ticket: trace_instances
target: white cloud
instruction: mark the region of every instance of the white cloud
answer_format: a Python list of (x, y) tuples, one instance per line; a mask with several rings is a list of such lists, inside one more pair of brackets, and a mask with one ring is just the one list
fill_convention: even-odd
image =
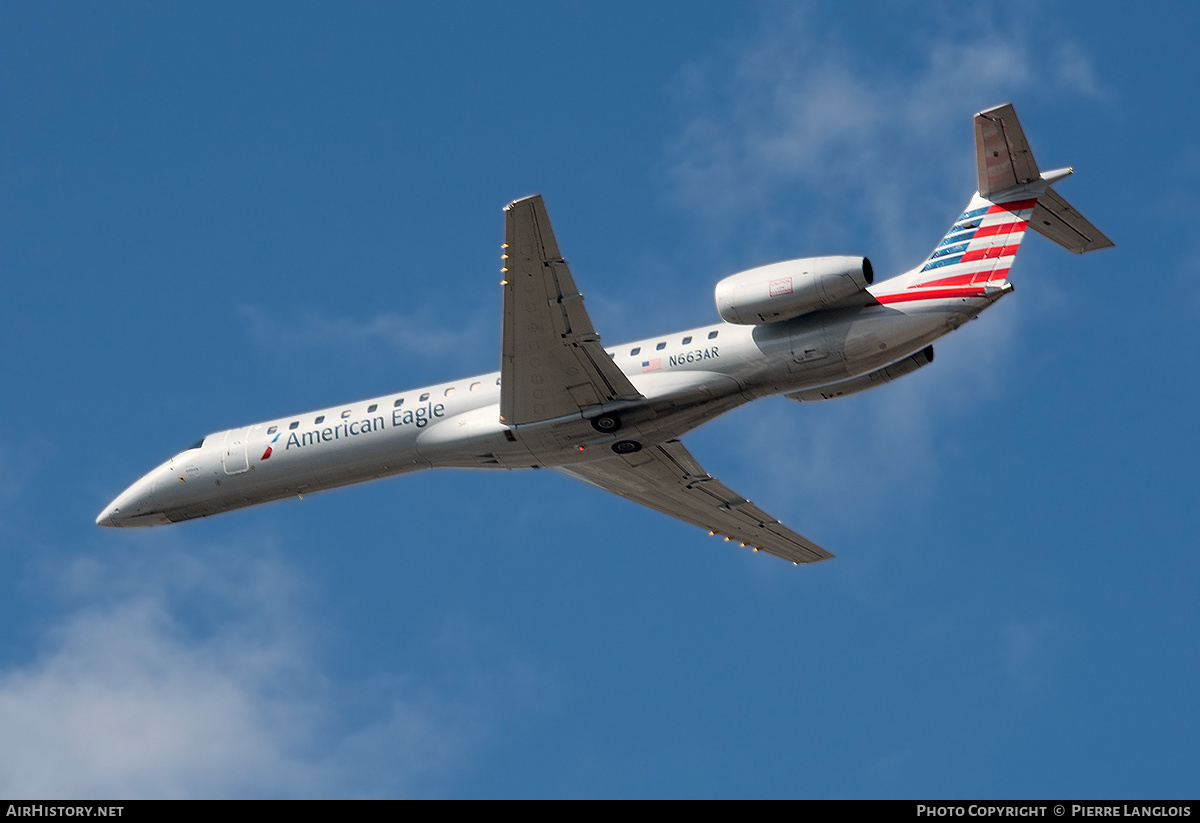
[(1044, 660), (1048, 647), (1053, 645), (1055, 632), (1052, 626), (1044, 622), (1033, 622), (1026, 620), (1013, 620), (1004, 625), (1001, 632), (1001, 663), (1004, 673), (1013, 681), (1028, 690), (1035, 689), (1040, 683), (1046, 668)]
[(1078, 44), (1072, 41), (1066, 41), (1059, 44), (1056, 54), (1058, 85), (1094, 97), (1102, 97), (1102, 87), (1094, 66), (1091, 60)]
[(1067, 92), (1095, 96), (1100, 85), (1086, 52), (1074, 41), (1060, 37), (1043, 48), (1028, 35), (1027, 27), (1007, 33), (985, 14), (965, 11), (950, 18), (931, 17), (925, 39), (885, 59), (859, 46), (859, 39), (835, 30), (816, 30), (805, 8), (769, 17), (751, 40), (684, 72), (676, 86), (683, 121), (678, 138), (668, 148), (669, 181), (678, 204), (728, 235), (738, 230), (740, 245), (787, 235), (793, 248), (797, 232), (811, 245), (854, 239), (857, 246), (894, 250), (911, 265), (930, 240), (916, 229), (928, 229), (930, 208), (937, 205), (936, 224), (949, 222), (945, 199), (966, 201), (972, 187), (974, 167), (969, 116), (974, 112), (1003, 101)]
[(264, 350), (288, 354), (332, 347), (357, 350), (375, 349), (381, 346), (400, 355), (419, 357), (437, 356), (444, 360), (448, 353), (477, 351), (479, 347), (494, 344), (495, 324), (481, 319), (446, 313), (423, 312), (410, 314), (384, 313), (363, 318), (326, 316), (310, 313), (288, 317), (266, 312), (254, 306), (242, 306), (239, 311), (253, 340)]
[(401, 685), (366, 722), (351, 723), (337, 707), (348, 695), (323, 673), (314, 627), (303, 618), (303, 585), (292, 571), (260, 549), (242, 552), (155, 547), (155, 556), (68, 560), (54, 574), (68, 602), (66, 612), (47, 630), (33, 659), (0, 671), (0, 792), (9, 796), (92, 797), (177, 797), (403, 795), (435, 792), (473, 741), (461, 719), (474, 712), (448, 698), (395, 697), (413, 691)]

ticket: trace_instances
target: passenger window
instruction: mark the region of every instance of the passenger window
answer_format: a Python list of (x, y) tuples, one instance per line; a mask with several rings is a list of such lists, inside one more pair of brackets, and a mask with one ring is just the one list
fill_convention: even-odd
[(278, 426), (272, 426), (268, 429), (267, 433), (268, 435), (273, 434), (278, 430)]
[(342, 412), (341, 417), (343, 419), (348, 418), (351, 414), (351, 410), (347, 409)]
[(689, 336), (685, 336), (681, 341), (682, 345), (686, 345), (691, 343), (693, 337)]
[(708, 339), (713, 339), (717, 337), (718, 333), (718, 331), (714, 330), (708, 334)]
[(404, 398), (399, 398), (394, 401), (394, 409), (402, 406), (404, 402)]
[(372, 413), (375, 412), (378, 407), (377, 404), (373, 404), (368, 407), (368, 413)]
[(299, 423), (298, 421), (294, 421), (289, 424), (289, 430), (294, 430), (298, 427)]
[(470, 385), (469, 390), (473, 392), (477, 390), (480, 386), (481, 384), (479, 382), (475, 382)]
[(450, 387), (445, 390), (444, 395), (446, 397), (450, 397), (455, 393), (456, 389), (455, 387)]
[(500, 386), (501, 382), (501, 379), (498, 377), (496, 380), (496, 385), (499, 386)]
[(661, 342), (656, 345), (656, 350), (662, 350), (666, 347), (666, 343), (665, 342)]
[(325, 416), (321, 414), (321, 416), (316, 417), (314, 422), (315, 424), (319, 424), (321, 423), (325, 420)]
[(639, 354), (641, 349), (639, 348), (641, 347), (634, 347), (630, 352), (630, 356), (635, 356)]
[(430, 394), (427, 392), (421, 394), (419, 398), (419, 402), (423, 402), (429, 399)]

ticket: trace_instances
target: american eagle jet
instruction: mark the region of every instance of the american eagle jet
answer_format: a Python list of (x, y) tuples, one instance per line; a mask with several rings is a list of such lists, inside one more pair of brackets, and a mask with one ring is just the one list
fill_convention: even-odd
[(974, 116), (979, 190), (924, 262), (893, 278), (876, 284), (867, 258), (848, 256), (795, 259), (744, 271), (718, 282), (715, 297), (722, 322), (613, 347), (604, 347), (556, 242), (541, 196), (519, 199), (505, 208), (505, 239), (502, 251), (503, 327), (500, 371), (213, 433), (143, 476), (115, 499), (96, 519), (104, 527), (163, 525), (354, 483), (430, 468), (551, 468), (708, 530), (715, 536), (801, 564), (833, 556), (710, 476), (678, 439), (692, 429), (748, 401), (780, 393), (800, 402), (834, 399), (879, 386), (932, 362), (932, 341), (954, 330), (1012, 291), (1008, 276), (1020, 243), (1030, 228), (1075, 253), (1110, 247), (1112, 243), (1050, 187), (1073, 170), (1039, 171), (1011, 104)]

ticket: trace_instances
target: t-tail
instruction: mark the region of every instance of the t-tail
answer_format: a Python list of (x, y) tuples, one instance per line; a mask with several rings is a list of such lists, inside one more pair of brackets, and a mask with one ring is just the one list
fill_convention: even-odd
[(878, 299), (882, 302), (936, 298), (997, 295), (1011, 289), (1006, 279), (1022, 239), (1030, 228), (1076, 254), (1109, 247), (1114, 244), (1052, 189), (1051, 185), (1074, 172), (1069, 168), (1040, 173), (1011, 103), (980, 112), (975, 118), (978, 179), (978, 192), (925, 262), (904, 277), (904, 290)]

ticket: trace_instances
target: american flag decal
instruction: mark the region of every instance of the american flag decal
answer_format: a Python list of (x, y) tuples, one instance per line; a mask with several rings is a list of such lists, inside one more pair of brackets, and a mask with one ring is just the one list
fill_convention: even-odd
[(641, 371), (643, 373), (661, 370), (661, 358), (655, 358), (650, 360), (642, 361), (642, 366)]

